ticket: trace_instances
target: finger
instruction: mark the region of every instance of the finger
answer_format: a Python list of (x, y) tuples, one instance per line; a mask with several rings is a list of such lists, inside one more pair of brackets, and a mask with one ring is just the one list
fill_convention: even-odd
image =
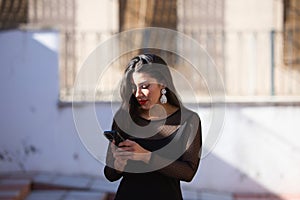
[(115, 160), (118, 160), (122, 162), (126, 162), (126, 165), (128, 160), (132, 160), (134, 156), (132, 155), (124, 155), (119, 157)]
[(131, 152), (127, 151), (124, 151), (120, 152), (115, 152), (114, 155), (116, 157), (128, 156), (134, 154)]
[(122, 146), (132, 146), (137, 143), (134, 142), (134, 141), (127, 139), (126, 140), (120, 143), (119, 144), (120, 148)]
[(130, 151), (130, 152), (134, 151), (134, 148), (132, 147), (121, 147), (119, 148), (115, 151), (123, 152)]
[(116, 160), (121, 159), (119, 160), (124, 160), (128, 159), (129, 156), (130, 158), (131, 154), (127, 153), (114, 153), (113, 156)]

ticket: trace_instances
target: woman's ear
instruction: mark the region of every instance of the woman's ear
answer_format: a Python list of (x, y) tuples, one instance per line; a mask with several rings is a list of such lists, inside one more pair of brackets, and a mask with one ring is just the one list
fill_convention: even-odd
[(162, 84), (160, 84), (160, 90), (165, 89), (166, 89), (166, 86)]

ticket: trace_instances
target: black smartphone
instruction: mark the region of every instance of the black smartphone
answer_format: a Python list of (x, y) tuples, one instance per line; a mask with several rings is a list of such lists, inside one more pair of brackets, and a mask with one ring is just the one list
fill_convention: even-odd
[(119, 146), (119, 142), (120, 143), (126, 140), (121, 136), (119, 132), (114, 130), (110, 130), (108, 131), (104, 131), (104, 135), (111, 143), (114, 139), (115, 142), (115, 145), (118, 146)]

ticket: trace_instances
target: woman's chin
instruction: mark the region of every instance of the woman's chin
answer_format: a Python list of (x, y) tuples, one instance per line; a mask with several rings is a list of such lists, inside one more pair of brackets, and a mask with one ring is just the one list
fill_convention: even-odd
[(140, 105), (140, 107), (141, 109), (146, 111), (150, 110), (150, 107), (146, 105)]

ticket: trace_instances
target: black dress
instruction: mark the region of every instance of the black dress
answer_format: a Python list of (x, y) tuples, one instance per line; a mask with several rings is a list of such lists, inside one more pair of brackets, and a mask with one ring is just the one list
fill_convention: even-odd
[(157, 134), (147, 137), (134, 137), (127, 134), (120, 129), (114, 121), (112, 129), (120, 131), (124, 137), (134, 141), (144, 148), (152, 152), (151, 158), (148, 165), (140, 161), (128, 161), (127, 165), (123, 173), (119, 173), (111, 167), (114, 161), (110, 148), (108, 148), (106, 165), (104, 171), (106, 178), (110, 181), (115, 181), (122, 178), (115, 197), (116, 200), (130, 200), (141, 199), (152, 200), (169, 199), (176, 200), (182, 199), (180, 181), (186, 181), (188, 182), (192, 180), (197, 170), (199, 165), (202, 141), (201, 136), (201, 121), (197, 114), (187, 109), (177, 111), (163, 120), (150, 121), (139, 117), (136, 122), (140, 127), (146, 126), (156, 130)]

